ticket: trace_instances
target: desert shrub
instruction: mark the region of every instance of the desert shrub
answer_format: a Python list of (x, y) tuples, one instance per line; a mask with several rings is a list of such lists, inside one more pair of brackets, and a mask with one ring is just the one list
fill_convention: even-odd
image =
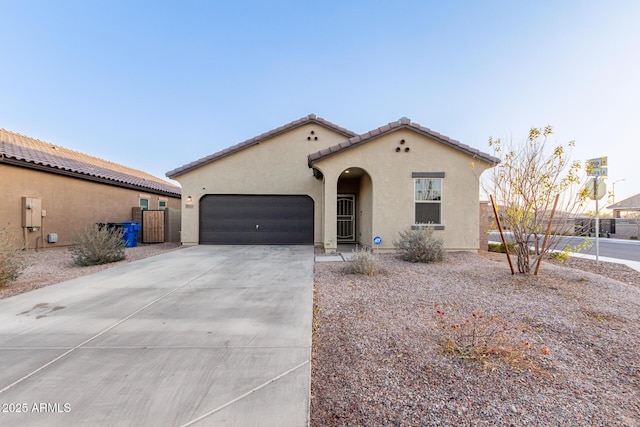
[(122, 238), (122, 231), (117, 229), (111, 229), (107, 227), (101, 227), (97, 225), (93, 225), (86, 228), (77, 234), (74, 239), (74, 246), (69, 249), (72, 254), (75, 263), (82, 266), (97, 265), (119, 261), (125, 259), (125, 242)]
[[(489, 249), (487, 249), (491, 252), (502, 253), (506, 253), (504, 244), (502, 243), (490, 243), (489, 245)], [(517, 250), (517, 246), (516, 242), (507, 242), (507, 247), (509, 251), (510, 254), (515, 254)]]
[(400, 233), (400, 237), (398, 241), (394, 241), (393, 243), (397, 251), (401, 256), (403, 260), (411, 262), (421, 262), (426, 263), (430, 262), (443, 261), (445, 253), (443, 239), (437, 239), (433, 237), (433, 227), (425, 227), (423, 228), (408, 230)]
[(375, 276), (380, 270), (379, 260), (376, 255), (366, 248), (361, 249), (357, 248), (352, 251), (352, 258), (346, 262), (345, 271), (349, 274), (361, 274), (369, 276)]
[(471, 311), (465, 314), (462, 308), (446, 307), (436, 304), (436, 319), (440, 327), (439, 335), (442, 353), (450, 354), (462, 359), (469, 359), (488, 364), (492, 358), (500, 359), (512, 365), (521, 367), (530, 363), (528, 359), (536, 353), (547, 355), (551, 352), (544, 344), (537, 333), (525, 324), (511, 324), (501, 317), (494, 315), (485, 315), (481, 312)]
[(5, 286), (16, 280), (22, 272), (27, 266), (24, 253), (16, 243), (9, 235), (7, 229), (0, 229), (0, 286)]
[(500, 243), (489, 243), (488, 246), (488, 251), (490, 252), (503, 253), (504, 251), (504, 246)]
[(570, 258), (570, 254), (568, 250), (563, 250), (561, 251), (555, 251), (549, 252), (548, 257), (553, 260), (559, 261), (559, 262), (563, 263)]

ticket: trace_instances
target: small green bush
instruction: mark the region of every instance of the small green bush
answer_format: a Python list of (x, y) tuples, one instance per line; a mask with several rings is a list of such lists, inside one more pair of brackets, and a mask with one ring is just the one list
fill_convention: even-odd
[(7, 230), (3, 228), (4, 229), (0, 229), (0, 286), (5, 286), (16, 280), (26, 267), (27, 265), (25, 258), (24, 253), (9, 235)]
[(425, 227), (423, 228), (408, 230), (400, 233), (400, 237), (398, 241), (394, 241), (393, 243), (397, 251), (401, 256), (403, 260), (411, 262), (420, 262), (424, 263), (442, 261), (445, 255), (444, 244), (442, 239), (433, 238), (433, 227)]
[[(488, 248), (489, 252), (504, 253), (506, 253), (505, 250), (504, 244), (500, 243), (490, 243)], [(514, 255), (517, 251), (517, 243), (515, 242), (507, 242), (507, 248), (509, 249), (509, 253)]]
[(375, 276), (380, 271), (380, 267), (378, 257), (369, 250), (365, 248), (361, 249), (356, 248), (356, 249), (352, 251), (353, 254), (351, 259), (345, 264), (345, 272), (349, 274), (361, 274), (369, 276)]
[(125, 259), (125, 242), (122, 238), (122, 232), (116, 229), (111, 229), (94, 225), (86, 228), (75, 236), (74, 241), (74, 246), (69, 249), (72, 254), (75, 263), (82, 266), (97, 265), (119, 261)]
[(489, 243), (488, 246), (488, 251), (491, 252), (502, 253), (504, 252), (504, 248), (502, 244), (496, 243)]
[(570, 253), (568, 249), (564, 249), (566, 250), (558, 251), (552, 251), (548, 253), (548, 257), (553, 260), (563, 263), (570, 258)]

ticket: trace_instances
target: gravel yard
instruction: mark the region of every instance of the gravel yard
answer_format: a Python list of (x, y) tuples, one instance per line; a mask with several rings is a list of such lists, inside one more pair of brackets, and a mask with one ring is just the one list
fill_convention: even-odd
[(181, 248), (180, 243), (163, 243), (161, 244), (141, 244), (135, 247), (125, 249), (126, 259), (115, 263), (85, 267), (75, 265), (71, 254), (67, 248), (53, 248), (37, 252), (31, 251), (26, 255), (28, 267), (18, 279), (9, 286), (0, 287), (0, 300), (18, 294), (92, 273), (121, 264), (134, 261)]
[[(407, 264), (392, 254), (380, 256), (385, 273), (372, 277), (343, 274), (341, 263), (316, 263), (311, 415), (311, 426), (640, 426), (640, 273), (621, 265), (603, 264), (599, 267), (589, 260), (571, 259), (567, 266), (543, 264), (539, 277), (511, 276), (504, 257), (495, 254), (485, 257), (467, 253), (449, 253), (443, 264)], [(469, 350), (464, 354), (455, 350), (457, 344)]]
[[(596, 268), (594, 261), (572, 258), (565, 265), (544, 263), (539, 277), (511, 276), (503, 254), (448, 253), (445, 261), (437, 264), (409, 264), (392, 255), (380, 255), (383, 272), (374, 277), (343, 274), (344, 263), (316, 263), (312, 375), (311, 426), (497, 426), (640, 426), (640, 273), (622, 265), (603, 263)], [(175, 243), (128, 248), (125, 262), (93, 267), (76, 267), (67, 249), (55, 249), (28, 254), (30, 266), (15, 284), (0, 289), (0, 299), (125, 263), (181, 248)]]

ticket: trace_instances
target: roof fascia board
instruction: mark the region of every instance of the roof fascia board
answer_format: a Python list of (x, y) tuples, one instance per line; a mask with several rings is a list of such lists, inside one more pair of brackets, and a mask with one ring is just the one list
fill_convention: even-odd
[(435, 133), (428, 132), (416, 126), (407, 126), (416, 132), (442, 143), (450, 147), (463, 152), (473, 157), (483, 161), (488, 164), (493, 165), (499, 164), (500, 160), (487, 154), (459, 142), (454, 143), (452, 140)]

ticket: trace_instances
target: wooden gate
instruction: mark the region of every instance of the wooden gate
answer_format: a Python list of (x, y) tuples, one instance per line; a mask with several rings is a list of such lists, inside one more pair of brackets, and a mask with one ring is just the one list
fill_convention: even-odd
[(142, 216), (141, 227), (142, 236), (141, 243), (164, 243), (165, 231), (165, 210), (142, 210)]

